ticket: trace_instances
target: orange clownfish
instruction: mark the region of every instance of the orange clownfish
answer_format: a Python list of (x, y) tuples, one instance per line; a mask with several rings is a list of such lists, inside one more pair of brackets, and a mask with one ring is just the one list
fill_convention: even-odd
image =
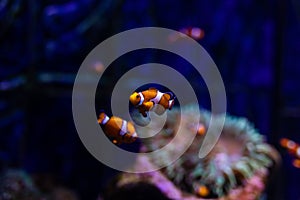
[(137, 139), (137, 135), (134, 127), (132, 123), (122, 119), (118, 117), (113, 116), (109, 118), (102, 110), (99, 115), (98, 122), (100, 124), (103, 126), (103, 130), (106, 135), (113, 138), (113, 143), (117, 144), (126, 143), (131, 143), (135, 141)]
[(293, 160), (293, 164), (296, 168), (300, 168), (300, 145), (295, 142), (292, 140), (286, 138), (282, 138), (280, 141), (281, 146), (287, 149), (290, 154), (291, 154), (296, 158)]
[(280, 141), (281, 146), (287, 149), (289, 153), (298, 158), (299, 160), (300, 158), (300, 145), (295, 142), (292, 140), (286, 138), (282, 138)]
[(140, 92), (134, 92), (130, 97), (130, 103), (137, 107), (140, 113), (145, 117), (147, 116), (147, 112), (155, 105), (157, 104), (161, 105), (164, 109), (170, 109), (173, 107), (175, 99), (173, 94), (171, 93), (163, 93), (158, 90), (155, 88), (148, 88), (150, 89)]

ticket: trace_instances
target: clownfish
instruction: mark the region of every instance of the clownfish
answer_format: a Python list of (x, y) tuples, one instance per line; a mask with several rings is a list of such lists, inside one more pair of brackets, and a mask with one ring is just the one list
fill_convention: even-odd
[(99, 115), (98, 122), (103, 128), (104, 133), (109, 137), (113, 138), (113, 143), (117, 144), (126, 143), (130, 143), (134, 142), (137, 138), (137, 134), (134, 127), (132, 123), (115, 116), (110, 117), (110, 119), (102, 110)]
[(286, 138), (282, 138), (280, 141), (281, 146), (287, 149), (289, 153), (293, 155), (296, 158), (293, 160), (293, 164), (296, 168), (300, 168), (300, 145), (295, 142), (292, 140), (290, 140)]
[(146, 117), (148, 112), (153, 106), (158, 104), (162, 106), (165, 110), (167, 109), (171, 109), (173, 106), (175, 101), (175, 97), (174, 96), (171, 92), (165, 93), (160, 92), (160, 91), (155, 88), (148, 88), (150, 89), (140, 92), (136, 92), (132, 93), (129, 99), (132, 105), (134, 105), (144, 117)]
[(286, 138), (282, 138), (280, 141), (281, 146), (287, 149), (289, 153), (298, 158), (299, 160), (300, 158), (300, 145), (295, 142), (292, 140), (290, 140)]

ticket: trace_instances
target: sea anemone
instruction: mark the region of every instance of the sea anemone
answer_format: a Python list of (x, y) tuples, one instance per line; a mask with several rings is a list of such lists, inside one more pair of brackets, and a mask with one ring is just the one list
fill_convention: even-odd
[(218, 141), (211, 152), (203, 159), (198, 158), (198, 153), (205, 136), (205, 131), (209, 125), (213, 127), (217, 127), (222, 125), (221, 115), (214, 115), (215, 119), (214, 123), (210, 125), (211, 113), (203, 109), (199, 110), (201, 114), (199, 124), (190, 123), (195, 115), (195, 111), (198, 105), (188, 105), (181, 109), (175, 108), (168, 113), (168, 117), (163, 129), (153, 137), (143, 140), (143, 152), (150, 152), (162, 147), (170, 142), (177, 132), (178, 128), (179, 120), (183, 120), (184, 124), (188, 130), (186, 134), (196, 134), (194, 141), (181, 157), (172, 164), (167, 166), (173, 154), (177, 153), (181, 147), (180, 143), (176, 143), (168, 150), (155, 156), (151, 157), (140, 156), (137, 160), (136, 167), (141, 168), (147, 168), (151, 165), (161, 166), (166, 164), (167, 167), (163, 168), (159, 171), (141, 174), (133, 174), (123, 173), (118, 182), (117, 187), (121, 187), (127, 184), (140, 181), (149, 182), (157, 187), (167, 196), (172, 199), (208, 198), (244, 199), (240, 196), (247, 196), (248, 192), (253, 197), (247, 199), (255, 199), (261, 194), (264, 189), (267, 176), (269, 170), (279, 159), (277, 152), (270, 146), (266, 143), (264, 138), (247, 119), (227, 115), (221, 135)]

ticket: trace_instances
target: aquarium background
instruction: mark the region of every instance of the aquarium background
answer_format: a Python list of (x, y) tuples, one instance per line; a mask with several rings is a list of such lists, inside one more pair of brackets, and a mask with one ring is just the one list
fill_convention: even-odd
[[(19, 168), (24, 170), (36, 180), (40, 189), (46, 192), (59, 185), (74, 190), (81, 199), (96, 199), (112, 176), (117, 172), (104, 166), (88, 153), (79, 139), (73, 121), (71, 105), (71, 98), (73, 82), (82, 61), (93, 48), (102, 41), (115, 34), (129, 29), (148, 26), (164, 27), (176, 30), (193, 27), (200, 27), (206, 34), (198, 42), (207, 50), (219, 68), (226, 87), (228, 112), (233, 115), (247, 117), (267, 139), (267, 141), (276, 147), (282, 155), (283, 161), (281, 172), (276, 180), (280, 186), (275, 190), (271, 186), (268, 199), (282, 199), (291, 200), (300, 199), (299, 187), (300, 171), (291, 165), (292, 157), (278, 145), (280, 138), (286, 137), (300, 143), (300, 80), (299, 54), (300, 38), (300, 5), (298, 1), (263, 0), (259, 1), (241, 0), (212, 1), (196, 0), (181, 1), (135, 0), (102, 0), (57, 0), (53, 1), (21, 0), (0, 0), (0, 171), (12, 168)], [(110, 107), (110, 94), (112, 83), (126, 71), (135, 66), (151, 62), (157, 62), (173, 66), (188, 78), (195, 86), (202, 107), (210, 109), (210, 103), (205, 85), (200, 78), (195, 77), (192, 69), (184, 60), (166, 52), (154, 50), (142, 50), (123, 56), (112, 64), (112, 70), (106, 74), (110, 79), (103, 83), (107, 89), (96, 96), (96, 107)]]

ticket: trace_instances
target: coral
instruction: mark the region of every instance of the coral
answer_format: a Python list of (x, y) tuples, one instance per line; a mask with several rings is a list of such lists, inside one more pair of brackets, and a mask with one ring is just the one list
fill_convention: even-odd
[(8, 170), (1, 176), (0, 187), (0, 199), (3, 200), (16, 200), (20, 199), (25, 200), (36, 200), (41, 199), (41, 197), (38, 191), (32, 181), (30, 177), (24, 172), (20, 170)]

